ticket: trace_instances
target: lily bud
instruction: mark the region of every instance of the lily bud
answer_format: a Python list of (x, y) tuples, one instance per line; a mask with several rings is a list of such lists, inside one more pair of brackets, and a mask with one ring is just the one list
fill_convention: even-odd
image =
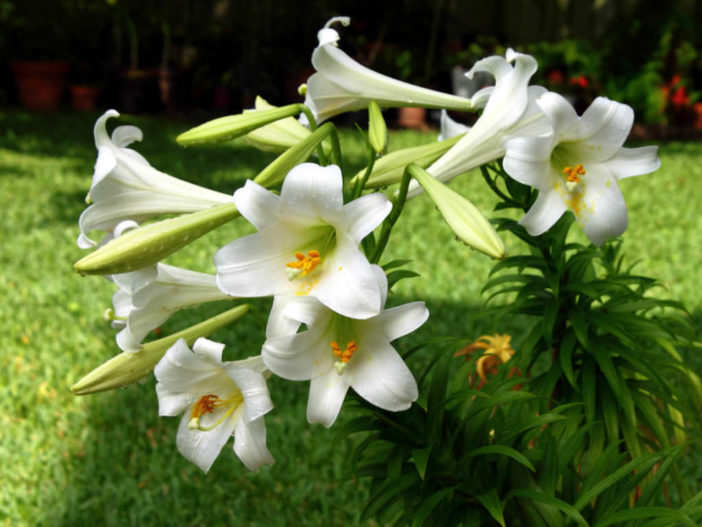
[(74, 268), (81, 274), (120, 274), (140, 269), (158, 262), (191, 242), (239, 215), (236, 205), (232, 203), (214, 207), (201, 211), (157, 222), (128, 231), (97, 249), (74, 264)]
[(118, 388), (136, 382), (149, 374), (165, 353), (178, 339), (183, 338), (190, 347), (198, 338), (206, 336), (234, 321), (246, 314), (250, 310), (250, 305), (241, 305), (222, 313), (191, 327), (164, 338), (143, 345), (138, 353), (124, 352), (107, 361), (81, 379), (70, 388), (75, 395), (85, 395)]
[[(405, 168), (411, 163), (415, 163), (420, 167), (425, 168), (432, 164), (460, 140), (461, 136), (457, 136), (446, 140), (419, 146), (399, 150), (386, 155), (377, 160), (369, 177), (364, 187), (369, 188), (385, 187), (400, 182)], [(365, 169), (357, 173), (351, 181), (352, 185), (364, 175)]]
[(382, 114), (380, 107), (377, 102), (373, 100), (369, 104), (368, 108), (369, 120), (369, 140), (372, 147), (377, 154), (384, 154), (387, 148), (388, 138), (388, 134), (387, 127)]
[(179, 135), (175, 141), (184, 146), (216, 143), (231, 140), (247, 134), (256, 129), (281, 119), (298, 115), (300, 111), (300, 104), (292, 104), (283, 107), (251, 112), (218, 118), (198, 126)]
[(424, 189), (433, 201), (446, 221), (459, 239), (474, 248), (493, 258), (499, 259), (506, 258), (507, 252), (504, 243), (490, 223), (472, 203), (433, 177), (426, 170), (415, 164), (407, 166), (408, 171)]
[(254, 178), (255, 182), (267, 188), (272, 187), (282, 182), (286, 175), (296, 166), (306, 161), (313, 152), (328, 135), (334, 130), (334, 126), (330, 123), (325, 123), (312, 132), (303, 140), (291, 147), (272, 162)]
[[(281, 152), (295, 145), (306, 138), (310, 135), (310, 130), (301, 124), (298, 120), (291, 117), (287, 117), (251, 131), (244, 138), (247, 142), (260, 149), (266, 151)], [(254, 110), (245, 110), (244, 113), (255, 112), (259, 112), (276, 108), (261, 97), (257, 96)]]

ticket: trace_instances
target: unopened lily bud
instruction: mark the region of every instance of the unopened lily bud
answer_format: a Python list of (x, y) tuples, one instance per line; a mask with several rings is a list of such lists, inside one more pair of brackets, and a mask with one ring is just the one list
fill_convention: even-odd
[(133, 229), (110, 241), (74, 264), (74, 268), (81, 274), (119, 274), (137, 270), (156, 263), (198, 238), (239, 215), (236, 205), (232, 203), (214, 207), (201, 211), (157, 222)]
[(301, 111), (299, 103), (282, 107), (253, 112), (245, 112), (241, 114), (223, 117), (207, 122), (179, 135), (175, 141), (184, 146), (216, 143), (231, 140), (244, 135), (260, 127), (285, 118), (298, 115)]
[(285, 177), (290, 171), (294, 167), (306, 161), (321, 142), (334, 130), (334, 126), (330, 123), (325, 123), (317, 128), (314, 132), (310, 133), (306, 138), (287, 150), (272, 162), (254, 178), (255, 182), (267, 188), (273, 187), (282, 182)]
[[(462, 136), (458, 136), (442, 141), (396, 151), (386, 155), (376, 161), (364, 188), (375, 188), (388, 186), (400, 182), (406, 166), (411, 163), (415, 163), (422, 168), (426, 168), (437, 160), (455, 144), (459, 141)], [(352, 184), (363, 177), (365, 170), (361, 170), (351, 181)]]
[(81, 379), (70, 388), (75, 395), (84, 395), (118, 388), (138, 381), (150, 373), (165, 353), (178, 339), (182, 338), (191, 346), (197, 339), (208, 335), (236, 320), (246, 314), (250, 310), (250, 305), (241, 305), (184, 330), (158, 340), (142, 345), (141, 350), (136, 353), (124, 352), (107, 361)]
[[(296, 119), (292, 117), (286, 117), (256, 129), (246, 134), (244, 138), (247, 142), (264, 151), (282, 152), (295, 145), (309, 136), (311, 132)], [(277, 108), (259, 96), (256, 99), (254, 110), (245, 110), (245, 113), (254, 112), (259, 112)]]
[(426, 170), (415, 164), (407, 166), (408, 173), (416, 179), (433, 201), (446, 221), (459, 239), (474, 248), (494, 258), (501, 259), (506, 257), (507, 253), (504, 243), (490, 223), (472, 203), (433, 177)]
[(386, 124), (381, 111), (380, 107), (376, 101), (371, 101), (368, 106), (369, 122), (369, 140), (372, 147), (377, 154), (384, 154), (387, 148), (388, 138), (388, 133)]

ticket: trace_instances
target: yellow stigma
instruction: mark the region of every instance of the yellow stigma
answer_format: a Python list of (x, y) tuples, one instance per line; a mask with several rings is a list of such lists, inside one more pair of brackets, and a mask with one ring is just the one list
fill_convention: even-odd
[(357, 344), (354, 340), (350, 340), (343, 352), (341, 350), (339, 344), (334, 341), (330, 342), (330, 346), (334, 355), (340, 359), (334, 363), (336, 369), (339, 374), (342, 374), (351, 358), (358, 348)]
[(300, 276), (305, 276), (314, 270), (319, 265), (323, 262), (318, 250), (309, 250), (306, 257), (302, 252), (296, 252), (295, 255), (296, 260), (291, 262), (285, 263), (287, 267), (300, 271)]
[(569, 183), (578, 183), (580, 180), (580, 176), (586, 174), (583, 164), (578, 164), (573, 167), (569, 166), (564, 167), (562, 171), (563, 174), (566, 175), (567, 181)]

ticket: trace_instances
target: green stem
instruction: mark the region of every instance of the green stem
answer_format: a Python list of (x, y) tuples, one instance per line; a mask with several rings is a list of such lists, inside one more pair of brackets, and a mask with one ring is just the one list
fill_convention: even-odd
[(336, 127), (332, 126), (332, 131), (331, 129), (330, 136), (332, 145), (331, 158), (332, 164), (339, 166), (341, 169), (342, 158), (341, 147)]
[[(317, 129), (317, 124), (313, 114), (307, 106), (303, 104), (298, 104), (298, 107), (301, 113), (302, 113), (307, 117), (311, 133)], [(318, 157), (320, 164), (325, 166), (328, 164), (328, 160), (323, 148), (322, 144), (320, 143), (317, 148)]]
[(352, 193), (352, 199), (358, 198), (361, 194), (369, 177), (372, 172), (377, 156), (376, 152), (371, 148), (369, 148), (369, 158), (367, 167), (361, 179), (357, 180)]
[(374, 252), (370, 260), (371, 263), (377, 263), (379, 260), (386, 246), (393, 227), (401, 213), (405, 203), (411, 178), (410, 173), (406, 167), (403, 175), (398, 194), (394, 201), (392, 210), (390, 214), (383, 224), (380, 236), (375, 248)]

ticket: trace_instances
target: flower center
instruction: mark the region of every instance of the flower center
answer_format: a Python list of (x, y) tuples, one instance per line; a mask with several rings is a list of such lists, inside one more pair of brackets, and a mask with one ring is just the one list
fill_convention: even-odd
[(586, 173), (583, 164), (578, 164), (574, 166), (565, 166), (561, 172), (566, 176), (566, 186), (570, 192), (575, 188), (580, 181), (580, 176), (585, 175)]
[[(192, 430), (208, 431), (213, 429), (221, 423), (226, 418), (233, 413), (243, 400), (239, 391), (235, 395), (228, 399), (222, 399), (216, 395), (212, 394), (204, 395), (198, 399), (192, 408), (188, 428)], [(201, 426), (200, 419), (203, 415), (213, 413), (215, 408), (226, 405), (230, 407), (226, 413), (212, 425), (208, 426)]]
[(286, 263), (286, 265), (290, 271), (290, 280), (294, 279), (300, 276), (306, 276), (322, 263), (322, 259), (319, 251), (313, 249), (308, 252), (306, 257), (303, 252), (296, 252), (295, 255), (296, 260), (291, 262)]
[(340, 359), (333, 364), (339, 374), (342, 374), (351, 358), (358, 348), (358, 346), (354, 339), (347, 343), (345, 350), (341, 351), (339, 344), (334, 341), (330, 342), (331, 349), (334, 355)]

